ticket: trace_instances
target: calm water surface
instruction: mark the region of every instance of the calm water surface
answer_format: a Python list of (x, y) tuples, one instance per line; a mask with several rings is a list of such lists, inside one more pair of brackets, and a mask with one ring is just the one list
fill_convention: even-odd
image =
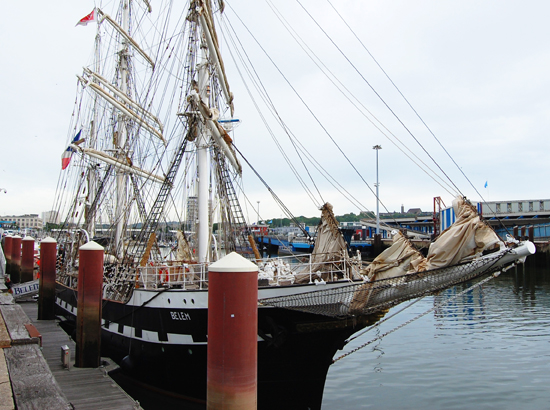
[[(466, 294), (437, 310), (334, 364), (328, 372), (322, 409), (550, 409), (550, 267), (520, 266), (517, 271), (511, 270), (486, 284)], [(380, 330), (372, 330), (346, 345), (345, 352), (368, 341), (429, 309), (442, 300), (447, 300), (468, 286), (460, 286), (448, 290), (435, 297), (427, 297), (380, 326)], [(407, 304), (392, 309), (388, 315)]]

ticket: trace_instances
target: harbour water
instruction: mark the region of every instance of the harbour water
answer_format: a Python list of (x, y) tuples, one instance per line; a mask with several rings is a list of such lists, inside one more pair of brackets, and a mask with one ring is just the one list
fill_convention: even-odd
[[(550, 267), (537, 267), (531, 264), (511, 270), (418, 319), (332, 365), (328, 373), (323, 399), (322, 410), (383, 409), (420, 409), (424, 410), (455, 409), (534, 409), (550, 409), (550, 298)], [(351, 341), (341, 353), (346, 352), (365, 343), (414, 318), (472, 285), (466, 284), (446, 290), (437, 296), (426, 297), (381, 325)], [(167, 398), (153, 397), (142, 389), (129, 387), (130, 394), (140, 401), (144, 409), (167, 408), (194, 410), (205, 409), (204, 405)], [(386, 317), (409, 304), (405, 302), (389, 311)]]
[[(550, 409), (550, 299), (550, 268), (528, 265), (505, 273), (499, 277), (451, 302), (357, 352), (335, 363), (329, 371), (323, 401), (323, 409), (517, 409)], [(428, 310), (436, 303), (446, 300), (467, 287), (463, 285), (446, 291), (437, 296), (425, 298), (381, 325), (379, 329), (367, 333), (349, 343), (345, 350), (357, 347)]]

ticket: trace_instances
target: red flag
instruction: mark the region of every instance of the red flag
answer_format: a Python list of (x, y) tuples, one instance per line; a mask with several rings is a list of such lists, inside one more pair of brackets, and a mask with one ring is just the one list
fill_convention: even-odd
[(76, 26), (80, 25), (84, 25), (85, 26), (90, 22), (98, 21), (97, 20), (97, 14), (95, 8), (92, 12), (80, 20), (79, 21), (76, 25)]

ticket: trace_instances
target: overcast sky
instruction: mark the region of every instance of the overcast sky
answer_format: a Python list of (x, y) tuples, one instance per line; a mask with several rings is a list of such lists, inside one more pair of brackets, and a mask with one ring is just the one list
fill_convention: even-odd
[[(330, 0), (486, 200), (541, 199), (550, 197), (548, 190), (550, 141), (549, 23), (550, 3), (546, 1), (348, 1)], [(0, 82), (1, 97), (0, 188), (0, 215), (39, 213), (52, 209), (62, 153), (67, 144), (69, 122), (75, 100), (76, 76), (90, 60), (95, 27), (75, 27), (76, 22), (92, 10), (95, 2), (60, 0), (47, 5), (39, 1), (5, 2), (0, 30), (1, 69)], [(375, 210), (375, 198), (339, 151), (343, 151), (373, 190), (376, 177), (374, 145), (380, 144), (380, 197), (390, 211), (418, 207), (430, 211), (434, 196), (441, 196), (448, 205), (453, 197), (424, 174), (354, 108), (343, 97), (296, 44), (264, 1), (228, 1), (227, 16), (250, 52), (250, 56), (279, 112), (294, 134), (367, 210)], [(347, 61), (294, 0), (276, 0), (275, 4), (290, 24), (346, 87), (396, 135), (428, 163), (425, 154), (409, 134), (409, 130), (462, 192), (473, 201), (481, 198), (411, 111), (372, 60), (325, 0), (301, 0), (305, 7), (346, 55)], [(291, 174), (285, 171), (285, 165), (267, 131), (263, 129), (230, 57), (224, 54), (231, 88), (235, 96), (235, 115), (243, 121), (234, 136), (236, 144), (295, 215), (317, 216), (316, 204), (309, 200)], [(249, 188), (247, 212), (259, 202), (262, 219), (282, 216), (250, 171), (245, 171), (244, 188)], [(360, 211), (311, 170), (323, 200), (334, 203), (336, 214)], [(235, 17), (234, 9), (277, 65), (276, 70)], [(406, 126), (405, 130), (372, 91), (371, 85)], [(288, 138), (277, 128), (276, 136), (288, 146)], [(291, 153), (293, 162), (300, 168), (301, 160)], [(304, 101), (298, 100), (288, 81)], [(311, 116), (311, 109), (324, 128)]]

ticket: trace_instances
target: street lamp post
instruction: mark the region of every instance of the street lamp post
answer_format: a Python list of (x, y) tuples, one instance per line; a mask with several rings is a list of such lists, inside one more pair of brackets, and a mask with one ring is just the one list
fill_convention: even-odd
[(376, 152), (376, 185), (375, 183), (376, 191), (376, 234), (380, 234), (380, 228), (379, 207), (379, 184), (378, 163), (378, 151), (383, 148), (379, 145), (376, 145), (372, 148), (377, 151)]

